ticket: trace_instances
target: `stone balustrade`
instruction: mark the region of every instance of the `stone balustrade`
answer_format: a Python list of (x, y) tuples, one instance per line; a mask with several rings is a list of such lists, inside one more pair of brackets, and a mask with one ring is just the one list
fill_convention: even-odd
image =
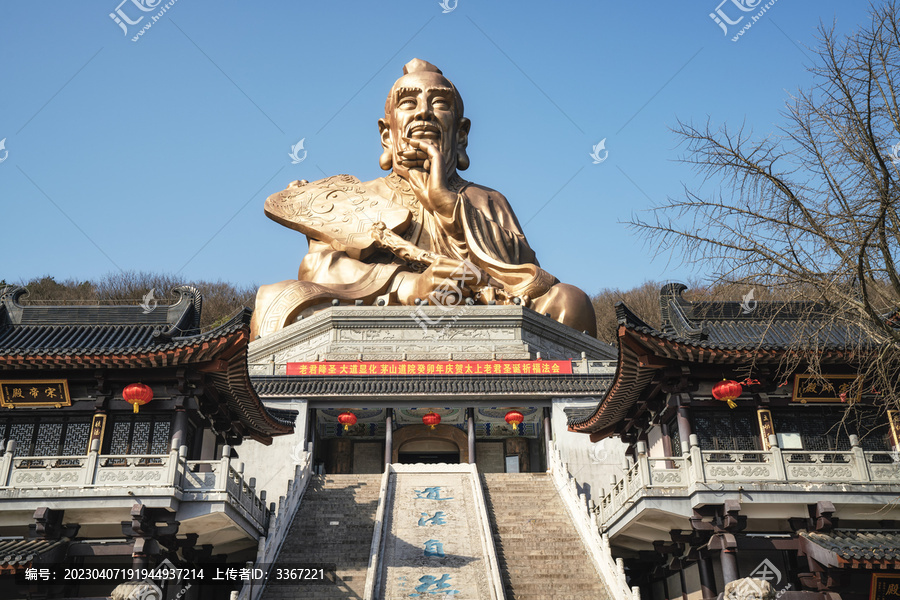
[(684, 494), (697, 489), (699, 484), (719, 484), (743, 486), (754, 484), (768, 484), (805, 485), (809, 484), (866, 485), (900, 485), (900, 461), (891, 453), (864, 451), (855, 439), (851, 439), (852, 447), (847, 451), (822, 451), (790, 450), (778, 448), (772, 439), (771, 449), (763, 451), (700, 450), (696, 437), (692, 435), (689, 453), (680, 457), (649, 457), (644, 442), (638, 442), (638, 460), (602, 497), (597, 506), (600, 524), (605, 524), (617, 517), (641, 496), (668, 495), (682, 489)]
[(95, 445), (86, 456), (54, 456), (20, 457), (15, 455), (16, 443), (10, 440), (0, 461), (0, 502), (5, 498), (23, 499), (30, 496), (45, 497), (48, 492), (67, 488), (74, 490), (103, 490), (110, 496), (128, 496), (129, 492), (180, 497), (182, 501), (210, 501), (218, 494), (254, 525), (261, 534), (265, 532), (269, 521), (270, 513), (262, 497), (256, 493), (254, 478), (245, 479), (242, 464), (229, 459), (230, 447), (223, 447), (224, 458), (217, 460), (186, 460), (186, 447), (161, 455), (100, 455)]

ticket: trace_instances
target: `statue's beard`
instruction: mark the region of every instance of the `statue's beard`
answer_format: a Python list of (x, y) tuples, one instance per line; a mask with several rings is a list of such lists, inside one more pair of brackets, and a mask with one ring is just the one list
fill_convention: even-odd
[(448, 146), (452, 146), (451, 136), (446, 135), (438, 123), (431, 121), (413, 121), (406, 128), (405, 132), (399, 138), (395, 147), (394, 156), (394, 164), (406, 171), (418, 171), (427, 175), (430, 171), (430, 164), (426, 162), (427, 154), (425, 150), (417, 149), (410, 143), (410, 139), (418, 139), (427, 141), (436, 146), (438, 150), (443, 156), (448, 176), (456, 169), (456, 160), (455, 153)]

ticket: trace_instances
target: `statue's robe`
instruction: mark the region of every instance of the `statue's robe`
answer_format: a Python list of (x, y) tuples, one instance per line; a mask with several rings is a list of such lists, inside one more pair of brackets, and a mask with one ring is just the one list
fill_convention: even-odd
[[(440, 216), (425, 210), (407, 182), (395, 174), (363, 184), (372, 195), (387, 199), (413, 213), (410, 225), (397, 233), (420, 248), (448, 257), (472, 262), (501, 284), (509, 296), (528, 296), (533, 299), (547, 292), (558, 280), (540, 268), (534, 252), (528, 244), (516, 217), (504, 196), (495, 190), (467, 182), (456, 176), (450, 180), (450, 189), (458, 193), (459, 199), (453, 217), (454, 227)], [(409, 266), (387, 250), (378, 250), (369, 254), (361, 253), (356, 257), (325, 242), (309, 237), (309, 250), (299, 268), (298, 279), (262, 286), (258, 292), (252, 326), (252, 336), (271, 334), (291, 323), (303, 312), (335, 300), (346, 302), (358, 300), (368, 303), (389, 292), (395, 275)]]

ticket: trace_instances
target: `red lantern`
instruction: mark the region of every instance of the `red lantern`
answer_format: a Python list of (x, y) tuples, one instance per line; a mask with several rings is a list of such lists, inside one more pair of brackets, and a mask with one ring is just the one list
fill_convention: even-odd
[(349, 411), (346, 412), (342, 413), (338, 416), (338, 422), (343, 425), (344, 431), (348, 430), (350, 426), (357, 424), (357, 418), (355, 414)]
[(736, 407), (735, 399), (740, 396), (743, 390), (741, 384), (733, 380), (724, 380), (717, 383), (712, 389), (712, 394), (715, 399), (727, 402), (728, 406), (732, 409)]
[(423, 424), (427, 425), (432, 431), (441, 421), (441, 416), (434, 412), (429, 412), (422, 417)]
[(139, 413), (139, 406), (149, 403), (153, 398), (153, 393), (150, 387), (141, 383), (133, 383), (125, 387), (122, 396), (124, 400), (133, 405), (133, 413)]
[(518, 425), (524, 421), (524, 416), (519, 411), (513, 410), (508, 412), (505, 416), (505, 421), (512, 426), (514, 431), (517, 431)]

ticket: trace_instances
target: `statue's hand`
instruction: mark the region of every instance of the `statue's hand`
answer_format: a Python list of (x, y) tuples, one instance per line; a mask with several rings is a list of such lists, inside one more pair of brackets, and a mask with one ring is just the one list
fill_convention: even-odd
[(446, 171), (446, 161), (438, 148), (430, 140), (411, 138), (408, 143), (415, 148), (420, 161), (416, 161), (416, 166), (420, 166), (426, 170), (427, 174), (411, 169), (409, 173), (410, 183), (417, 197), (426, 209), (447, 219), (453, 219), (458, 197), (456, 193), (450, 190), (448, 184), (448, 175)]
[(451, 306), (461, 305), (464, 299), (473, 295), (473, 290), (486, 282), (488, 278), (487, 274), (478, 267), (467, 261), (462, 261), (445, 257), (438, 257), (424, 272), (415, 275), (409, 274), (409, 284), (399, 298), (403, 304), (413, 304), (415, 299), (428, 300), (430, 304), (436, 305)]

